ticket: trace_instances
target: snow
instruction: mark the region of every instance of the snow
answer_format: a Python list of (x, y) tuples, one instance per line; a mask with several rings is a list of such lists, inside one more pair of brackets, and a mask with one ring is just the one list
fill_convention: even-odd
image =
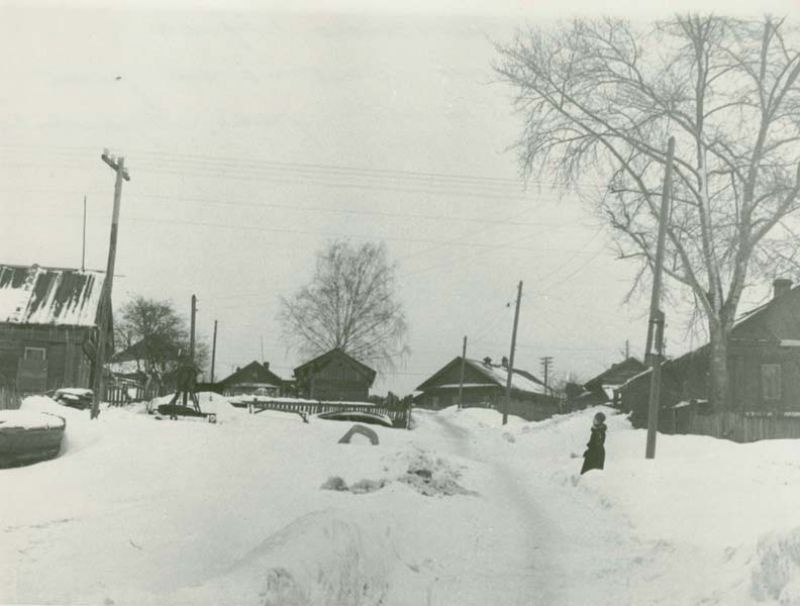
[[(61, 457), (35, 465), (0, 471), (3, 492), (15, 498), (0, 500), (0, 603), (167, 604), (461, 606), (492, 604), (604, 605), (800, 604), (800, 459), (797, 441), (775, 440), (743, 445), (701, 436), (658, 436), (656, 460), (644, 460), (645, 433), (609, 408), (598, 407), (532, 424), (512, 416), (504, 427), (497, 411), (475, 408), (414, 412), (412, 431), (373, 426), (379, 445), (357, 435), (349, 446), (337, 442), (352, 424), (325, 422), (271, 410), (254, 416), (215, 394), (201, 394), (201, 408), (218, 415), (218, 424), (153, 419), (144, 403), (124, 408), (103, 408), (99, 420), (41, 397), (25, 399), (21, 414), (55, 412), (68, 419)], [(592, 417), (599, 410), (607, 413), (607, 469), (578, 475)]]
[[(320, 400), (286, 397), (276, 397), (252, 394), (241, 394), (234, 396), (229, 396), (229, 399), (238, 403), (274, 403), (320, 405)], [(326, 400), (325, 402), (329, 404), (339, 405), (360, 406), (374, 406), (373, 402), (365, 401), (332, 401)]]
[[(105, 278), (103, 272), (70, 270), (34, 266), (27, 268), (0, 266), (0, 272), (17, 273), (25, 272), (25, 281), (15, 287), (15, 280), (8, 279), (0, 289), (0, 321), (24, 324), (45, 324), (91, 326), (95, 324), (97, 311)], [(67, 288), (71, 289), (69, 296), (64, 292)]]
[(81, 388), (63, 388), (56, 390), (56, 395), (60, 394), (77, 396), (80, 397), (93, 397), (93, 392), (91, 389)]
[(33, 411), (23, 410), (0, 410), (0, 430), (13, 428), (28, 429), (61, 427), (65, 423), (64, 419), (58, 416)]
[[(544, 394), (545, 390), (544, 386), (517, 373), (517, 368), (512, 374), (511, 385), (513, 389), (531, 393)], [(501, 386), (506, 386), (508, 378), (508, 370), (502, 366), (486, 365), (480, 362), (475, 362), (476, 366), (485, 373), (494, 377)]]

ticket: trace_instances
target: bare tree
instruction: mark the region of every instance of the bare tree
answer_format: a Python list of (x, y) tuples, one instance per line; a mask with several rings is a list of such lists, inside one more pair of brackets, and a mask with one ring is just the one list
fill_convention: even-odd
[(518, 147), (525, 174), (552, 169), (560, 185), (569, 186), (598, 176), (603, 190), (594, 200), (615, 233), (620, 256), (641, 261), (637, 286), (654, 262), (659, 196), (664, 173), (666, 140), (670, 134), (676, 137), (672, 210), (667, 229), (666, 272), (674, 285), (686, 287), (706, 321), (710, 340), (711, 400), (718, 407), (728, 400), (727, 343), (750, 272), (761, 275), (795, 266), (791, 213), (797, 210), (800, 187), (800, 52), (796, 31), (782, 20), (747, 21), (722, 17), (689, 15), (642, 29), (618, 20), (577, 21), (557, 31), (521, 31), (513, 43), (498, 47), (497, 73), (516, 88), (516, 107), (525, 114), (525, 128)]
[(281, 298), (281, 310), (279, 318), (285, 335), (304, 355), (315, 356), (338, 347), (361, 362), (375, 364), (378, 369), (388, 369), (408, 350), (403, 341), (407, 331), (405, 316), (395, 291), (395, 266), (388, 262), (385, 245), (367, 243), (357, 248), (345, 241), (334, 241), (318, 254), (315, 273), (310, 283), (290, 298)]

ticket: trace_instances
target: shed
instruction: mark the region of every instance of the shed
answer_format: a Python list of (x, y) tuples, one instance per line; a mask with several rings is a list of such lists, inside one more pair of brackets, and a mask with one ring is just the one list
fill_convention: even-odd
[(335, 348), (301, 365), (294, 369), (295, 385), (298, 396), (321, 400), (344, 401), (367, 401), (370, 388), (374, 382), (376, 375), (376, 371), (352, 357), (340, 348)]
[[(104, 272), (34, 266), (0, 265), (0, 384), (14, 385), (21, 393), (37, 393), (64, 387), (91, 388), (94, 372), (94, 359), (99, 333), (98, 325), (103, 294)], [(107, 343), (113, 348), (113, 321), (110, 313), (105, 327)]]

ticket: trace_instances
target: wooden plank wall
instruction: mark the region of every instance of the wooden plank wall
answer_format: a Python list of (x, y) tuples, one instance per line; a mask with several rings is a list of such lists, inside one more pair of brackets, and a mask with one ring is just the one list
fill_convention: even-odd
[(721, 412), (708, 415), (695, 414), (690, 421), (688, 433), (704, 435), (728, 439), (738, 442), (750, 442), (767, 439), (800, 439), (800, 417), (794, 416), (779, 415), (745, 414), (733, 412)]

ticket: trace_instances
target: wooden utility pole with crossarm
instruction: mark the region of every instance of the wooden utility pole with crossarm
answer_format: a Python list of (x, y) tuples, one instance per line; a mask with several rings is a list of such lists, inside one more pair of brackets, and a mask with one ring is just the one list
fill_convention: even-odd
[(111, 320), (111, 301), (118, 233), (119, 218), (123, 180), (130, 181), (130, 176), (124, 164), (124, 157), (116, 157), (111, 154), (106, 148), (101, 155), (101, 159), (116, 172), (109, 250), (106, 271), (98, 312), (98, 337), (95, 355), (93, 385), (94, 397), (91, 412), (91, 419), (99, 417), (99, 403), (104, 391), (103, 370), (106, 360), (106, 331), (107, 325)]

